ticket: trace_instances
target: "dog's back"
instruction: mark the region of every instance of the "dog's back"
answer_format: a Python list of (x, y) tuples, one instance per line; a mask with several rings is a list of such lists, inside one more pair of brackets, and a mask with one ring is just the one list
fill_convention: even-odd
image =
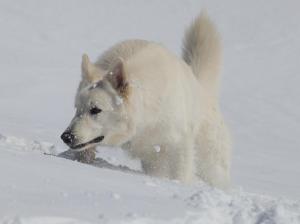
[(98, 59), (96, 63), (96, 65), (100, 67), (104, 70), (108, 71), (112, 68), (119, 59), (121, 59), (125, 61), (127, 60), (141, 50), (149, 45), (150, 43), (149, 41), (136, 39), (137, 40), (129, 40), (123, 41), (113, 46), (103, 53)]
[[(183, 48), (182, 56), (184, 60), (191, 68), (194, 74), (200, 82), (203, 88), (211, 95), (217, 97), (219, 86), (219, 74), (221, 65), (222, 57), (221, 43), (219, 35), (214, 25), (210, 20), (205, 11), (203, 12), (194, 21), (186, 31), (183, 41)], [(137, 40), (129, 40), (123, 41), (113, 46), (103, 53), (97, 60), (96, 65), (107, 71), (111, 69), (119, 58), (123, 59), (125, 61), (146, 47), (154, 43), (144, 40), (135, 39)]]

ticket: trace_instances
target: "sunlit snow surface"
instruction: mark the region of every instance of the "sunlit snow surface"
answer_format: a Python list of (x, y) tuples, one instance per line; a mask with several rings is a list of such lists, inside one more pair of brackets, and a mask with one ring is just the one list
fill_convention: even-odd
[[(63, 223), (246, 223), (299, 223), (300, 175), (300, 132), (299, 67), (300, 49), (299, 2), (295, 0), (262, 2), (257, 0), (247, 1), (232, 0), (226, 1), (164, 0), (142, 1), (138, 0), (126, 1), (116, 0), (108, 1), (73, 1), (1, 0), (0, 5), (0, 25), (1, 29), (0, 58), (0, 224)], [(47, 155), (59, 153), (67, 149), (58, 138), (74, 114), (73, 102), (80, 75), (81, 53), (88, 53), (91, 59), (95, 59), (103, 51), (113, 44), (124, 39), (137, 38), (152, 40), (162, 43), (179, 55), (184, 29), (204, 6), (216, 23), (223, 38), (224, 52), (224, 67), (222, 77), (221, 105), (232, 132), (234, 141), (233, 160), (233, 190), (227, 194), (200, 183), (193, 186), (184, 186), (176, 182), (146, 177), (138, 172), (132, 173), (126, 171), (101, 168)], [(134, 170), (140, 170), (139, 161), (130, 159), (120, 149), (99, 149), (98, 155), (115, 166), (125, 165)]]
[[(92, 223), (199, 223), (236, 223), (300, 223), (300, 203), (261, 195), (247, 193), (240, 189), (234, 189), (226, 193), (208, 186), (200, 182), (192, 186), (185, 186), (175, 181), (147, 177), (141, 174), (119, 171), (87, 165), (61, 158), (43, 154), (49, 147), (41, 147), (31, 152), (27, 150), (32, 142), (16, 138), (6, 141), (3, 137), (0, 141), (1, 157), (1, 164), (5, 169), (0, 170), (1, 181), (0, 210), (0, 224), (12, 224), (59, 223), (63, 224)], [(19, 147), (19, 145), (27, 145), (27, 147)], [(40, 145), (46, 144), (37, 142)]]

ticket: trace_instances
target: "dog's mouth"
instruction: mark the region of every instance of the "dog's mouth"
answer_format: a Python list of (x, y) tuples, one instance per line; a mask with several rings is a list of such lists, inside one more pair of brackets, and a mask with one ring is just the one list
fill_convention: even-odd
[(104, 136), (101, 136), (97, 137), (85, 143), (82, 143), (74, 146), (70, 146), (70, 148), (75, 150), (79, 149), (83, 149), (82, 148), (91, 144), (93, 144), (101, 142), (104, 138)]

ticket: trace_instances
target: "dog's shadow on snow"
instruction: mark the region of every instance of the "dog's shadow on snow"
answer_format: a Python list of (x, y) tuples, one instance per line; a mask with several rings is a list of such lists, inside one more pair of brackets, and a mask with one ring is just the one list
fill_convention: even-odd
[[(141, 171), (130, 169), (129, 167), (122, 165), (116, 165), (112, 164), (101, 158), (97, 157), (92, 162), (88, 163), (83, 162), (85, 163), (83, 164), (91, 165), (100, 168), (105, 168), (113, 170), (123, 171), (123, 172), (139, 174), (143, 174), (143, 172)], [(74, 161), (78, 161), (79, 162), (76, 154), (77, 153), (72, 150), (67, 150), (57, 155), (57, 157), (63, 158)]]

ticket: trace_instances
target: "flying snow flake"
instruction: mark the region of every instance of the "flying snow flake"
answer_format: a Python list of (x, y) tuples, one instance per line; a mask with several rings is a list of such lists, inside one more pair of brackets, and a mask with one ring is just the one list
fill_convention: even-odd
[(157, 153), (160, 152), (161, 148), (159, 145), (154, 145), (153, 147), (154, 149)]
[(112, 193), (111, 195), (113, 199), (118, 200), (122, 197), (120, 195), (116, 193)]
[(115, 100), (116, 104), (118, 105), (122, 105), (123, 103), (123, 99), (121, 97), (117, 96), (116, 95)]
[(107, 74), (112, 75), (113, 75), (115, 74), (111, 71)]
[(67, 198), (69, 196), (67, 192), (60, 192), (60, 195), (65, 198)]

